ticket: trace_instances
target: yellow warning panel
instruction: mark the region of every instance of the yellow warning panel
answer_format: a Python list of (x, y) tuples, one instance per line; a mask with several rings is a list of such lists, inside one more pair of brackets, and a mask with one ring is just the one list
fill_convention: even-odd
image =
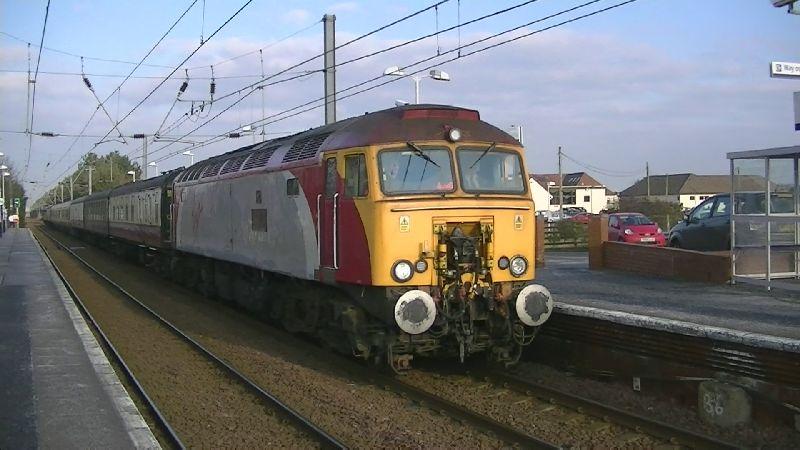
[(523, 228), (523, 216), (521, 215), (515, 215), (514, 222), (514, 226), (515, 230), (522, 230)]
[(399, 219), (400, 231), (401, 232), (409, 232), (410, 230), (410, 216), (405, 215), (401, 215)]

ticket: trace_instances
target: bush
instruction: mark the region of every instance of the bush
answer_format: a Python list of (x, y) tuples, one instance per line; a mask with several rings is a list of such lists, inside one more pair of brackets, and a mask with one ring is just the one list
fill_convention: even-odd
[(627, 198), (620, 198), (620, 212), (636, 212), (644, 214), (659, 225), (665, 231), (683, 219), (683, 210), (681, 204), (676, 202), (669, 202), (657, 200), (643, 200)]

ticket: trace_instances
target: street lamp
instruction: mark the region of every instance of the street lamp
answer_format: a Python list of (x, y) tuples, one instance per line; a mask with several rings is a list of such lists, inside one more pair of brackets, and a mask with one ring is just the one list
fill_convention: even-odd
[(136, 180), (135, 173), (136, 172), (132, 170), (127, 172), (128, 175), (132, 175), (133, 179), (133, 182), (137, 181)]
[[(148, 167), (154, 167), (155, 169), (156, 175), (158, 175), (157, 164), (154, 160), (153, 162), (148, 163)], [(144, 177), (147, 178), (147, 176)], [(147, 175), (146, 173), (145, 175)]]
[(194, 156), (195, 156), (192, 152), (187, 150), (187, 151), (182, 152), (182, 154), (190, 157), (190, 166), (193, 165)]
[[(420, 104), (420, 83), (423, 78), (430, 78), (439, 81), (450, 81), (451, 79), (449, 73), (436, 69), (432, 69), (427, 76), (419, 76), (415, 75), (411, 77), (415, 84), (415, 104)], [(402, 77), (407, 75), (397, 66), (390, 66), (384, 70), (384, 76), (398, 76)]]
[(6, 176), (12, 175), (8, 172), (4, 170), (8, 167), (4, 165), (0, 165), (0, 170), (3, 170), (2, 175), (2, 190), (0, 196), (4, 199), (5, 199), (5, 187), (4, 181)]

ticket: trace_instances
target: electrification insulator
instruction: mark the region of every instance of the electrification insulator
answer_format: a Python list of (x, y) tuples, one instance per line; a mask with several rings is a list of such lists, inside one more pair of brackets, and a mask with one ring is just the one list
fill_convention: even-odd
[(55, 133), (51, 132), (42, 132), (41, 131), (40, 136), (47, 137), (55, 137)]
[(228, 137), (231, 138), (237, 138), (241, 137), (241, 134), (237, 132), (232, 132), (234, 133), (229, 133)]
[(86, 78), (84, 75), (83, 80), (88, 89), (92, 90), (93, 88), (90, 82), (87, 77)]
[(215, 93), (216, 83), (212, 81), (210, 84), (210, 94), (213, 96)]
[(186, 81), (184, 81), (179, 89), (180, 94), (181, 93), (184, 93), (188, 86), (188, 82)]

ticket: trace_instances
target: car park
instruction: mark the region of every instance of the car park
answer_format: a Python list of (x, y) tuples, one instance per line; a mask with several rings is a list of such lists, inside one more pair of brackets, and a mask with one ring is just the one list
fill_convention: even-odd
[(580, 212), (569, 218), (568, 220), (575, 222), (577, 222), (583, 224), (588, 224), (590, 219), (592, 215), (591, 213), (584, 212)]
[(640, 213), (614, 213), (609, 215), (608, 232), (608, 237), (609, 241), (614, 241), (649, 245), (664, 246), (666, 242), (662, 229), (654, 222), (646, 216)]

